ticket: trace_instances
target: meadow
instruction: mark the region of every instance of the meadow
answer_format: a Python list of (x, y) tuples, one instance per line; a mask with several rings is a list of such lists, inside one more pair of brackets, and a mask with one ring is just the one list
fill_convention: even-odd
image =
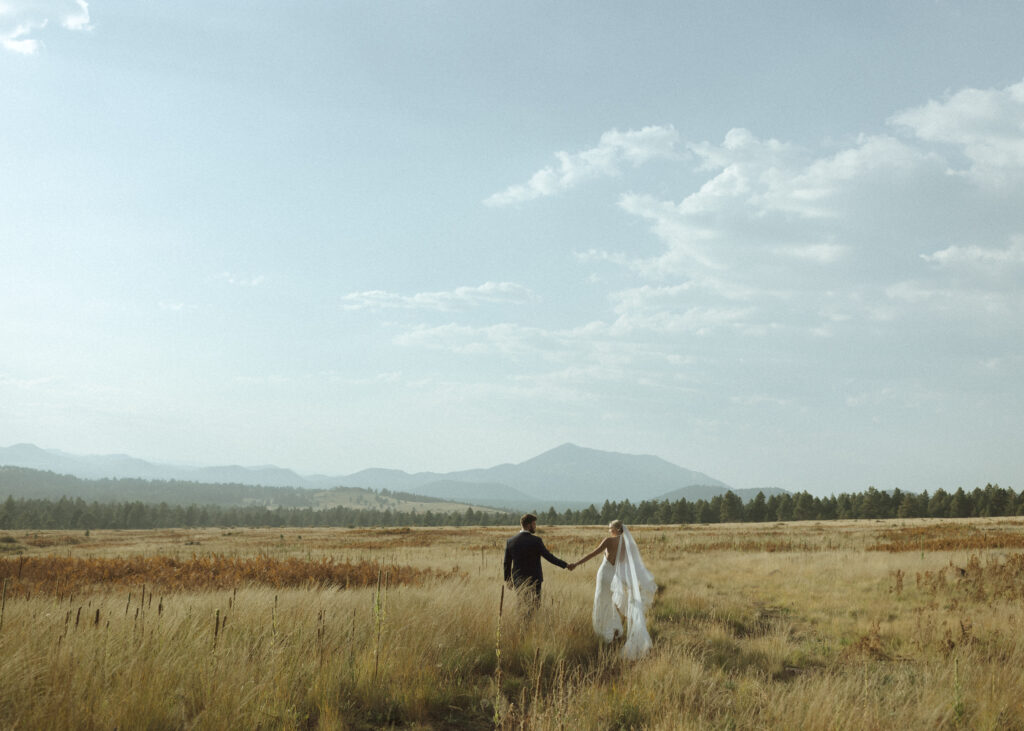
[[(546, 564), (542, 606), (530, 617), (500, 581), (503, 544), (514, 528), (206, 529), (201, 530), (0, 532), (0, 727), (5, 729), (360, 728), (658, 729), (751, 728), (863, 729), (916, 728), (1024, 729), (1024, 518), (981, 518), (659, 526), (636, 526), (633, 531), (660, 590), (648, 618), (655, 649), (646, 659), (628, 663), (592, 636), (590, 614), (597, 559), (570, 573)], [(541, 526), (540, 534), (554, 554), (574, 561), (604, 536), (603, 527)]]

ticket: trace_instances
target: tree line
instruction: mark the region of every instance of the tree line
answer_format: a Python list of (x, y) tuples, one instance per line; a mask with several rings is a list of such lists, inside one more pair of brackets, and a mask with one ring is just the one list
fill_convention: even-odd
[(259, 506), (177, 505), (165, 503), (121, 502), (87, 502), (81, 499), (63, 497), (59, 500), (9, 497), (0, 506), (0, 529), (17, 530), (70, 529), (74, 530), (227, 527), (361, 527), (467, 525), (504, 525), (509, 523), (512, 514), (470, 508), (463, 512), (450, 513), (429, 511), (408, 513), (387, 509), (336, 507), (321, 509), (288, 507), (268, 508)]
[[(731, 491), (707, 500), (649, 500), (636, 503), (607, 501), (600, 507), (559, 511), (552, 507), (541, 514), (544, 524), (593, 525), (620, 519), (629, 524), (672, 524), (935, 517), (946, 518), (1024, 515), (1024, 494), (989, 483), (982, 489), (914, 493), (881, 491), (870, 486), (865, 492), (826, 497), (813, 496), (807, 492), (766, 495), (760, 492), (746, 504)], [(388, 509), (335, 507), (319, 510), (297, 507), (264, 508), (259, 506), (179, 505), (140, 502), (87, 502), (80, 498), (41, 499), (8, 497), (0, 506), (0, 530), (76, 530), (223, 527), (330, 527), (515, 525), (518, 513), (469, 508), (462, 512), (405, 512)]]
[(600, 509), (593, 505), (583, 510), (558, 512), (551, 508), (544, 516), (548, 523), (571, 524), (602, 524), (617, 518), (628, 524), (672, 524), (860, 519), (913, 518), (949, 518), (1024, 515), (1024, 492), (1018, 494), (1011, 488), (1002, 488), (991, 483), (967, 492), (962, 487), (951, 493), (939, 488), (934, 492), (910, 493), (895, 489), (890, 492), (870, 487), (864, 492), (825, 497), (814, 496), (807, 492), (774, 494), (766, 498), (762, 491), (746, 504), (731, 491), (708, 500), (644, 501), (634, 505), (628, 500), (620, 502), (606, 501)]

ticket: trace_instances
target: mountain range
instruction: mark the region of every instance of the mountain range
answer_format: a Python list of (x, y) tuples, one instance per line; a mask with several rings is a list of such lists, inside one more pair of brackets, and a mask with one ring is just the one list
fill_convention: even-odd
[[(734, 489), (713, 477), (672, 464), (656, 456), (615, 453), (564, 444), (521, 463), (444, 473), (424, 472), (412, 474), (397, 470), (374, 468), (342, 476), (304, 475), (272, 465), (253, 467), (238, 466), (194, 467), (154, 463), (125, 455), (75, 455), (28, 444), (0, 447), (0, 464), (70, 475), (86, 479), (129, 478), (306, 489), (320, 491), (344, 486), (409, 493), (433, 498), (485, 506), (527, 510), (601, 505), (605, 500), (620, 501), (707, 499), (731, 490), (745, 500), (753, 498), (759, 489)], [(777, 488), (760, 488), (767, 495), (783, 491)]]

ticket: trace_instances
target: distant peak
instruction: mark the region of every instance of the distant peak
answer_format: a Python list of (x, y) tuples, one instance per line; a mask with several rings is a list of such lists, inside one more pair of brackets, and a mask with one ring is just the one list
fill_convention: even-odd
[(5, 451), (15, 454), (39, 456), (48, 456), (50, 452), (34, 444), (28, 443), (18, 443), (6, 448)]
[(567, 442), (546, 452), (539, 456), (568, 453), (573, 453), (578, 454), (583, 453), (591, 455), (607, 455), (632, 457), (641, 455), (635, 455), (618, 452), (614, 452), (581, 446), (571, 442)]

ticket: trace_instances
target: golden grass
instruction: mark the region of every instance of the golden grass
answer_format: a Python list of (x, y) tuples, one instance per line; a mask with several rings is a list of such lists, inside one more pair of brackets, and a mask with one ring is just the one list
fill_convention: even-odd
[[(511, 529), (263, 530), (8, 533), (24, 556), (3, 554), (9, 581), (0, 634), (0, 728), (582, 728), (803, 728), (818, 729), (961, 728), (1024, 728), (1024, 639), (1024, 554), (1015, 549), (1024, 521), (881, 521), (744, 525), (634, 527), (634, 533), (661, 589), (648, 618), (655, 649), (646, 659), (631, 664), (597, 642), (589, 626), (596, 561), (570, 573), (547, 567), (542, 606), (528, 619), (516, 596), (507, 593), (499, 630), (501, 548)], [(247, 578), (223, 585), (181, 582), (152, 599), (130, 584), (93, 577), (72, 594), (53, 584), (26, 597), (9, 567), (63, 560), (71, 567), (119, 560), (157, 566), (192, 559), (225, 566), (262, 565), (307, 581), (291, 586)], [(542, 535), (555, 555), (574, 560), (593, 547), (604, 534), (601, 527), (544, 527)], [(362, 582), (309, 581), (319, 566), (358, 566), (367, 561)], [(388, 567), (405, 567), (415, 579), (402, 584)], [(907, 551), (876, 550), (884, 544), (911, 545)], [(978, 548), (968, 537), (985, 534), (990, 542)]]

